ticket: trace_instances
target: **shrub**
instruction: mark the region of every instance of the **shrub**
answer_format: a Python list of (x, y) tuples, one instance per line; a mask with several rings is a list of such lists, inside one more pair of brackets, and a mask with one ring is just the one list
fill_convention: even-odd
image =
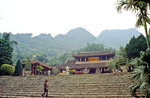
[(54, 75), (57, 75), (59, 73), (59, 69), (55, 67), (52, 71), (53, 76)]
[(71, 74), (75, 74), (76, 70), (69, 70), (70, 75)]
[(7, 64), (3, 64), (0, 69), (0, 70), (3, 76), (4, 75), (12, 75), (14, 73), (15, 69), (15, 67), (11, 65)]

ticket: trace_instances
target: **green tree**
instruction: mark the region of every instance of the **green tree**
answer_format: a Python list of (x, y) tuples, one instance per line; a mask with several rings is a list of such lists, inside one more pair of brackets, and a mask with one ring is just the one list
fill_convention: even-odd
[(0, 66), (3, 64), (8, 64), (12, 65), (13, 64), (12, 57), (13, 47), (12, 46), (13, 44), (17, 44), (17, 42), (15, 41), (10, 41), (10, 33), (4, 32), (2, 36), (2, 38), (0, 38)]
[(52, 74), (55, 75), (57, 75), (59, 73), (59, 69), (55, 67), (54, 68), (52, 71)]
[(3, 64), (8, 64), (12, 65), (13, 63), (12, 59), (12, 55), (13, 49), (9, 42), (10, 41), (8, 41), (4, 39), (0, 39), (0, 66)]
[(22, 65), (20, 61), (20, 58), (17, 62), (15, 69), (14, 75), (16, 76), (20, 76), (22, 71)]
[(52, 58), (49, 62), (51, 63), (48, 63), (52, 66), (55, 66), (60, 65), (65, 63), (69, 60), (73, 60), (72, 53), (64, 53), (55, 58)]
[(139, 57), (140, 55), (140, 51), (145, 51), (147, 49), (146, 40), (145, 38), (142, 34), (136, 38), (133, 36), (129, 42), (125, 47), (125, 50), (127, 54), (127, 56), (129, 59)]
[(109, 62), (105, 64), (110, 67), (107, 69), (110, 71), (114, 70), (115, 72), (121, 69), (119, 63), (119, 58), (117, 57), (113, 57), (115, 58), (111, 58)]
[(128, 60), (125, 48), (122, 46), (120, 46), (119, 51), (119, 66), (122, 66), (127, 65)]
[(61, 64), (63, 64), (59, 59), (57, 56), (56, 58), (54, 58), (50, 59), (49, 64), (49, 65), (53, 66), (57, 66)]
[(121, 66), (124, 66), (129, 67), (128, 63), (128, 59), (126, 55), (127, 55), (124, 47), (120, 46), (119, 51), (116, 52), (115, 57), (110, 59), (110, 60), (107, 64), (109, 67), (108, 71), (109, 70), (120, 71), (124, 71), (121, 69)]
[(24, 61), (26, 61), (25, 70), (30, 71), (31, 71), (31, 63), (29, 57), (26, 57), (28, 58)]
[(136, 80), (136, 83), (135, 81), (134, 85), (131, 86), (131, 92), (132, 96), (136, 96), (136, 92), (138, 88), (139, 89), (145, 93), (146, 97), (146, 98), (150, 98), (150, 59), (149, 61), (150, 55), (150, 49), (147, 49), (146, 52), (141, 52), (140, 57), (141, 58), (138, 58), (134, 59), (134, 62), (135, 68), (132, 74), (132, 78)]
[(42, 72), (43, 67), (41, 65), (37, 65), (37, 70), (38, 72)]
[(46, 54), (39, 54), (37, 55), (36, 56), (36, 60), (46, 63), (48, 62), (48, 58)]
[(127, 55), (124, 47), (122, 46), (120, 46), (119, 51), (119, 56), (122, 58), (126, 58)]
[(83, 51), (104, 51), (105, 49), (103, 44), (99, 44), (91, 43), (93, 44), (87, 43), (87, 46), (86, 46), (80, 50)]
[(62, 54), (58, 57), (61, 63), (62, 64), (66, 63), (68, 60), (72, 60), (73, 58), (72, 57), (72, 53), (64, 53)]
[(130, 10), (133, 12), (135, 12), (137, 17), (139, 18), (137, 18), (136, 27), (144, 26), (144, 28), (146, 36), (147, 47), (150, 48), (149, 40), (148, 36), (147, 23), (150, 24), (150, 20), (148, 16), (148, 3), (144, 1), (148, 1), (147, 0), (143, 1), (145, 0), (140, 1), (142, 0), (119, 0), (117, 4), (117, 11), (120, 12), (121, 12), (122, 9), (127, 10), (127, 11)]
[(2, 38), (8, 41), (10, 41), (10, 34), (6, 32), (4, 32)]
[(10, 42), (11, 45), (15, 44), (15, 45), (19, 44), (17, 42), (13, 40), (11, 42), (10, 39), (10, 33), (4, 32), (2, 38)]

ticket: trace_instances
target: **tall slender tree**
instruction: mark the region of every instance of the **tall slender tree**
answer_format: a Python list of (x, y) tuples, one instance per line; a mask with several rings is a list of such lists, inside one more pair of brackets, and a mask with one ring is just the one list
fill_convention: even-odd
[(21, 75), (22, 70), (22, 66), (20, 60), (20, 58), (17, 62), (15, 69), (14, 75), (17, 76)]
[(129, 11), (130, 10), (136, 13), (136, 14), (138, 18), (136, 23), (136, 27), (144, 26), (145, 33), (146, 35), (147, 47), (150, 48), (149, 40), (148, 35), (147, 23), (150, 24), (150, 18), (148, 16), (148, 7), (149, 5), (147, 0), (141, 0), (143, 1), (139, 0), (119, 0), (117, 4), (117, 8), (116, 6), (118, 12), (121, 12), (122, 9)]
[(10, 41), (10, 34), (6, 32), (4, 32), (2, 38), (8, 41)]
[(25, 70), (30, 71), (31, 71), (31, 63), (29, 57), (27, 57), (26, 61)]
[(4, 39), (0, 39), (0, 66), (4, 64), (8, 64), (12, 65), (13, 64), (12, 57), (13, 48), (12, 47), (8, 41)]
[(2, 38), (0, 38), (0, 66), (3, 64), (8, 64), (12, 65), (13, 64), (12, 57), (13, 48), (12, 45), (14, 42), (16, 43), (18, 42), (13, 41), (11, 43), (10, 38), (10, 33), (4, 32), (2, 36)]
[(4, 32), (2, 38), (10, 42), (11, 45), (15, 45), (13, 44), (17, 45), (18, 43), (15, 41), (14, 40), (10, 41), (10, 33)]

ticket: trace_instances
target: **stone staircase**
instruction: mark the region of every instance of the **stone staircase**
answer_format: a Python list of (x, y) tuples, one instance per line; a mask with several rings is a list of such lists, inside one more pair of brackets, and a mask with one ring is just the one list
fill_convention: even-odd
[(0, 98), (26, 98), (35, 97), (40, 98), (41, 94), (43, 93), (43, 84), (46, 78), (48, 81), (49, 90), (48, 93), (49, 98), (131, 98), (129, 87), (131, 84), (130, 73), (108, 73), (106, 74), (87, 74), (79, 75), (59, 76), (33, 76), (23, 77), (1, 76), (0, 79)]

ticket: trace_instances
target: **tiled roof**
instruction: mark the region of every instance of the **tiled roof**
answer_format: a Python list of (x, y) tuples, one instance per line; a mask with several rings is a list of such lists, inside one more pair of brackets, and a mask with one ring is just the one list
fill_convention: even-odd
[(109, 55), (115, 55), (115, 51), (96, 51), (92, 52), (79, 52), (79, 53), (75, 55), (73, 54), (74, 57), (87, 57), (88, 55), (88, 57), (92, 56), (96, 56)]
[(106, 64), (104, 62), (100, 63), (94, 63), (80, 64), (75, 64), (75, 62), (74, 61), (70, 61), (65, 64), (58, 66), (58, 69), (66, 69), (64, 68), (68, 66), (70, 69), (76, 69), (89, 68), (93, 68), (104, 67), (108, 67), (104, 65)]
[[(42, 62), (35, 60), (31, 60), (30, 63), (33, 64), (37, 63), (43, 67), (45, 67), (49, 69), (54, 69), (50, 66), (49, 66), (46, 64)], [(26, 62), (22, 62), (22, 64), (26, 64)]]

